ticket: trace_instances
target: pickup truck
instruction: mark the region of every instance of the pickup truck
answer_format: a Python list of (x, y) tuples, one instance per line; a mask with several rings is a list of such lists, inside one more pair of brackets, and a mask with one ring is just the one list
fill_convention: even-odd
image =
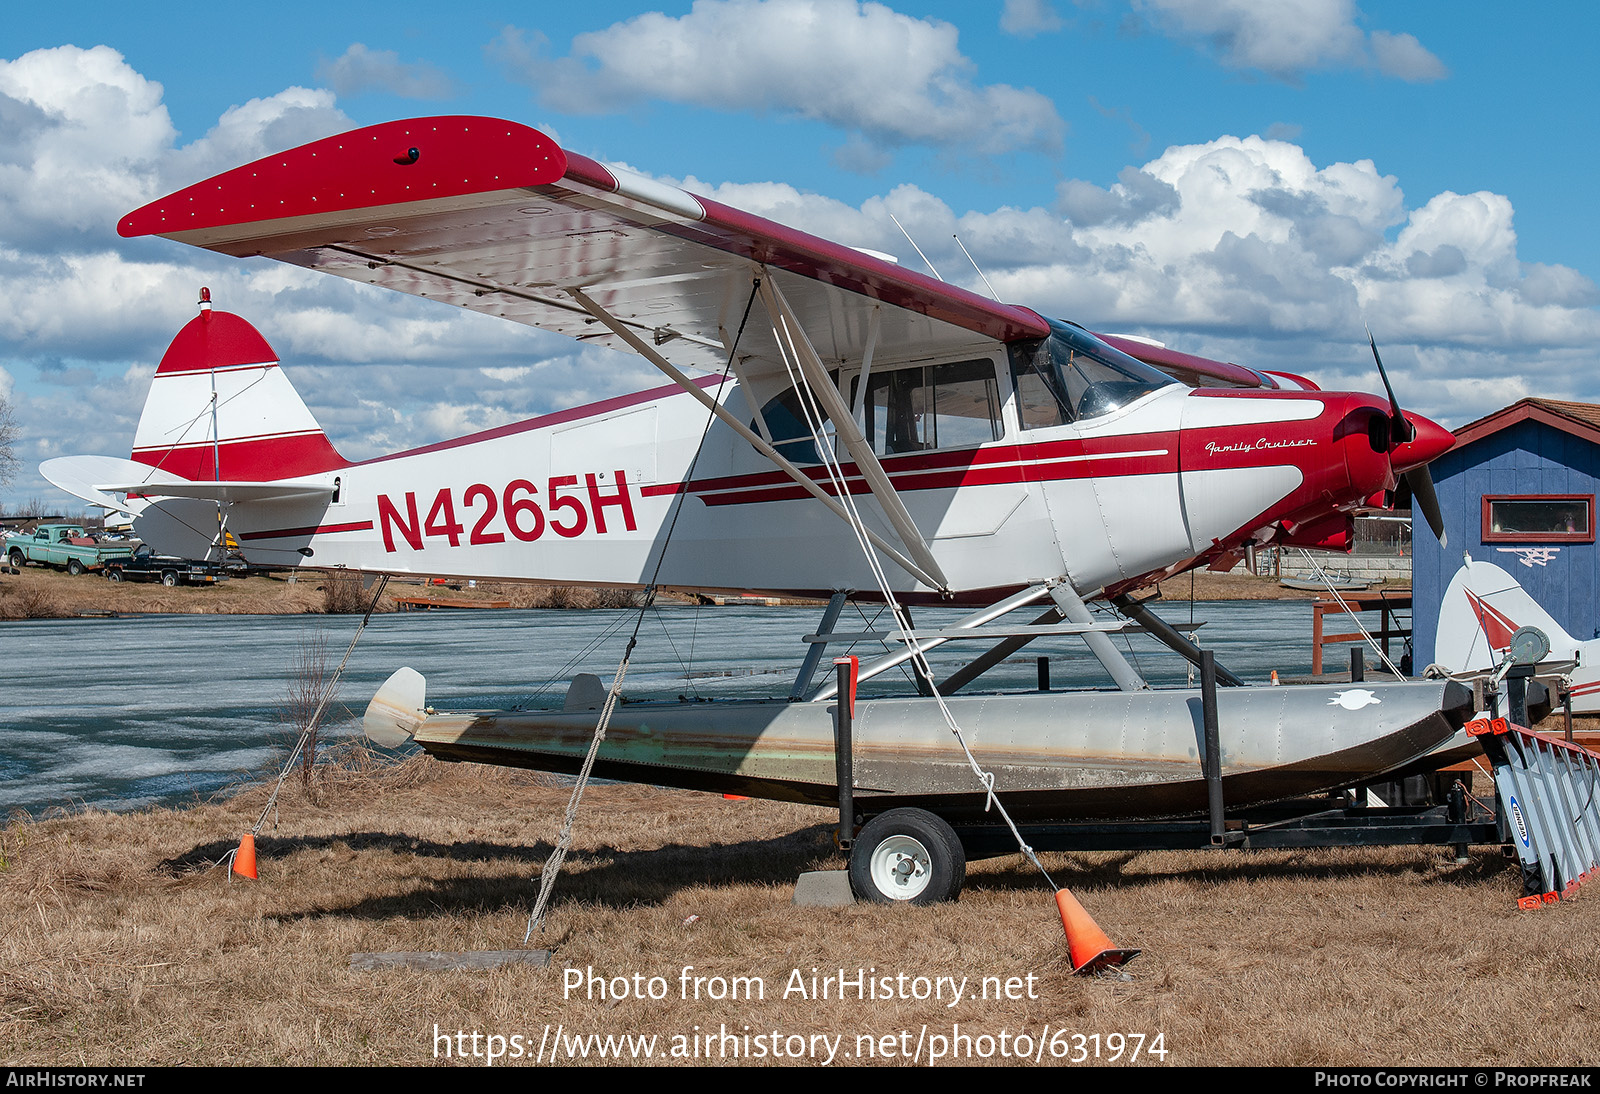
[(149, 545), (141, 545), (131, 557), (108, 560), (105, 569), (106, 578), (112, 582), (131, 581), (159, 581), (170, 588), (180, 584), (205, 585), (228, 580), (229, 574), (219, 563), (185, 559), (154, 554)]
[(12, 567), (18, 569), (30, 562), (62, 568), (75, 575), (104, 567), (109, 560), (129, 557), (133, 551), (129, 544), (102, 544), (88, 535), (82, 526), (62, 524), (41, 524), (31, 534), (13, 535), (4, 540), (4, 552)]

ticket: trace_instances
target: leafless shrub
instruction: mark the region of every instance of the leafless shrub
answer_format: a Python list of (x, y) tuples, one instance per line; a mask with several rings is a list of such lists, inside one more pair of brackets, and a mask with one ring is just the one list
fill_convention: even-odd
[(373, 600), (371, 591), (363, 587), (361, 575), (347, 571), (330, 571), (325, 575), (322, 585), (324, 597), (324, 611), (329, 614), (364, 614)]
[(321, 708), (324, 722), (337, 696), (337, 686), (331, 679), (326, 638), (320, 631), (298, 648), (291, 666), (287, 692), (279, 714), (284, 727), (283, 735), (285, 751), (291, 752), (303, 736), (304, 740), (297, 762), (300, 769), (302, 785), (309, 796), (314, 792), (315, 765), (318, 753), (321, 722), (313, 724)]
[(0, 585), (0, 619), (21, 619), (60, 618), (70, 614), (65, 607), (49, 589), (32, 584), (8, 581)]

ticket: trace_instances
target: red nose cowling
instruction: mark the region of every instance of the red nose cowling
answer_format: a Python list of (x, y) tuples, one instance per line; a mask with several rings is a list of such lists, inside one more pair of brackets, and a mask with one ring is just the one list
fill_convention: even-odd
[(1407, 412), (1406, 417), (1415, 431), (1415, 437), (1410, 441), (1396, 446), (1390, 455), (1392, 465), (1397, 475), (1427, 464), (1450, 450), (1455, 444), (1456, 439), (1451, 432), (1434, 422), (1419, 415)]

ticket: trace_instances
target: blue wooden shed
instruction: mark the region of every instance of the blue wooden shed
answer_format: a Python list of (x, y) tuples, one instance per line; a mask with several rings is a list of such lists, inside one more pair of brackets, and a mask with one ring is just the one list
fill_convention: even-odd
[(1413, 586), (1414, 663), (1418, 669), (1432, 661), (1440, 606), (1446, 588), (1462, 562), (1462, 551), (1506, 569), (1576, 640), (1600, 637), (1600, 561), (1595, 544), (1595, 501), (1600, 475), (1600, 405), (1528, 398), (1457, 429), (1457, 446), (1430, 465), (1444, 517), (1449, 547), (1444, 548), (1420, 520), (1414, 533)]

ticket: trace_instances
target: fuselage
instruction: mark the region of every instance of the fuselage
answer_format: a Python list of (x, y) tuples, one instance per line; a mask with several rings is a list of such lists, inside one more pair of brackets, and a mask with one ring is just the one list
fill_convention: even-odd
[[(1066, 577), (1084, 594), (1135, 584), (1250, 542), (1310, 534), (1336, 540), (1352, 508), (1393, 484), (1390, 456), (1372, 439), (1371, 420), (1388, 412), (1373, 396), (1307, 391), (1191, 389), (1153, 371), (1114, 383), (1082, 384), (1032, 365), (1044, 352), (988, 343), (939, 361), (879, 361), (868, 369), (840, 367), (833, 378), (950, 583), (945, 598), (983, 601), (994, 591)], [(304, 476), (330, 485), (330, 503), (264, 502), (229, 509), (228, 527), (251, 562), (491, 579), (801, 593), (877, 589), (852, 531), (753, 447), (676, 386), (610, 400), (396, 455)], [(800, 425), (801, 395), (778, 379), (746, 389), (736, 378), (711, 376), (697, 382), (833, 494), (810, 430)], [(853, 463), (842, 466), (863, 522), (892, 542), (894, 533)], [(897, 595), (940, 595), (892, 565), (885, 568)]]

